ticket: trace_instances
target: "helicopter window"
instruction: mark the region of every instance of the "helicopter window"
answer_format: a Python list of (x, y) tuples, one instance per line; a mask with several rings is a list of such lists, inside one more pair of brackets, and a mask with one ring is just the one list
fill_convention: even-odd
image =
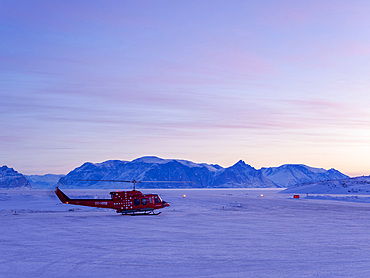
[(142, 205), (146, 205), (147, 204), (147, 200), (148, 199), (145, 198), (141, 199), (141, 201)]
[(157, 195), (156, 197), (155, 195), (154, 200), (155, 198), (155, 203), (160, 203), (160, 201)]
[(140, 204), (140, 199), (134, 199), (134, 206), (139, 206)]

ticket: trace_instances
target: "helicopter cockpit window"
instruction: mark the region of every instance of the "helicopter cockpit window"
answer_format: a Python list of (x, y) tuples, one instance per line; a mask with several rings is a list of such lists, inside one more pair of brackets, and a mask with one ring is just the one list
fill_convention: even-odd
[(140, 204), (140, 199), (134, 199), (134, 206), (139, 206)]
[(154, 200), (155, 198), (155, 203), (160, 203), (160, 201), (157, 195), (156, 197), (155, 195)]
[(147, 204), (147, 200), (148, 199), (145, 198), (141, 199), (141, 201), (142, 205), (146, 205)]

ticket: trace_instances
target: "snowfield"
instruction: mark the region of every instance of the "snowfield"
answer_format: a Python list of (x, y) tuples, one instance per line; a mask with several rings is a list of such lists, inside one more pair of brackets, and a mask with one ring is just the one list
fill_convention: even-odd
[[(193, 190), (189, 189), (167, 190), (152, 189), (141, 191), (145, 193), (159, 193), (164, 201), (170, 202), (171, 206), (162, 210), (162, 214), (155, 216), (123, 216), (112, 210), (100, 209), (61, 204), (51, 191), (33, 190), (0, 190), (0, 277), (211, 277), (370, 277), (370, 203), (334, 201), (323, 198), (315, 199), (305, 198), (293, 199), (291, 194), (277, 194), (282, 189), (207, 189)], [(90, 197), (109, 198), (109, 190), (64, 190), (71, 197)]]

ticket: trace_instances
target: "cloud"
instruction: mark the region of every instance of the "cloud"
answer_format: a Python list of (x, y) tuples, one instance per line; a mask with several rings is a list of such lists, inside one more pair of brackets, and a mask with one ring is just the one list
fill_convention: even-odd
[(13, 147), (6, 150), (8, 159), (25, 154), (39, 158), (39, 150), (56, 150), (42, 155), (46, 162), (53, 160), (52, 154), (64, 159), (69, 156), (78, 157), (103, 157), (102, 153), (115, 154), (117, 150), (129, 155), (154, 150), (161, 152), (191, 153), (201, 158), (205, 147), (208, 155), (230, 157), (229, 153), (239, 154), (262, 149), (259, 155), (265, 156), (274, 151), (274, 145), (282, 148), (282, 158), (292, 148), (337, 145), (361, 147), (366, 144), (370, 116), (368, 110), (368, 70), (369, 42), (366, 36), (368, 32), (368, 5), (364, 2), (273, 2), (268, 5), (259, 2), (237, 1), (232, 6), (222, 1), (181, 3), (152, 1), (119, 3), (81, 2), (51, 2), (23, 3), (12, 1), (2, 5), (0, 20), (2, 27), (0, 33), (3, 43), (0, 47), (0, 114), (2, 118), (0, 143)]

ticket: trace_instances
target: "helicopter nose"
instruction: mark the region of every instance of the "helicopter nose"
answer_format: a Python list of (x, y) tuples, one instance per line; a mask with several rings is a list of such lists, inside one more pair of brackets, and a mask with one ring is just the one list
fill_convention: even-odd
[(164, 207), (169, 207), (170, 205), (168, 202), (162, 201)]

